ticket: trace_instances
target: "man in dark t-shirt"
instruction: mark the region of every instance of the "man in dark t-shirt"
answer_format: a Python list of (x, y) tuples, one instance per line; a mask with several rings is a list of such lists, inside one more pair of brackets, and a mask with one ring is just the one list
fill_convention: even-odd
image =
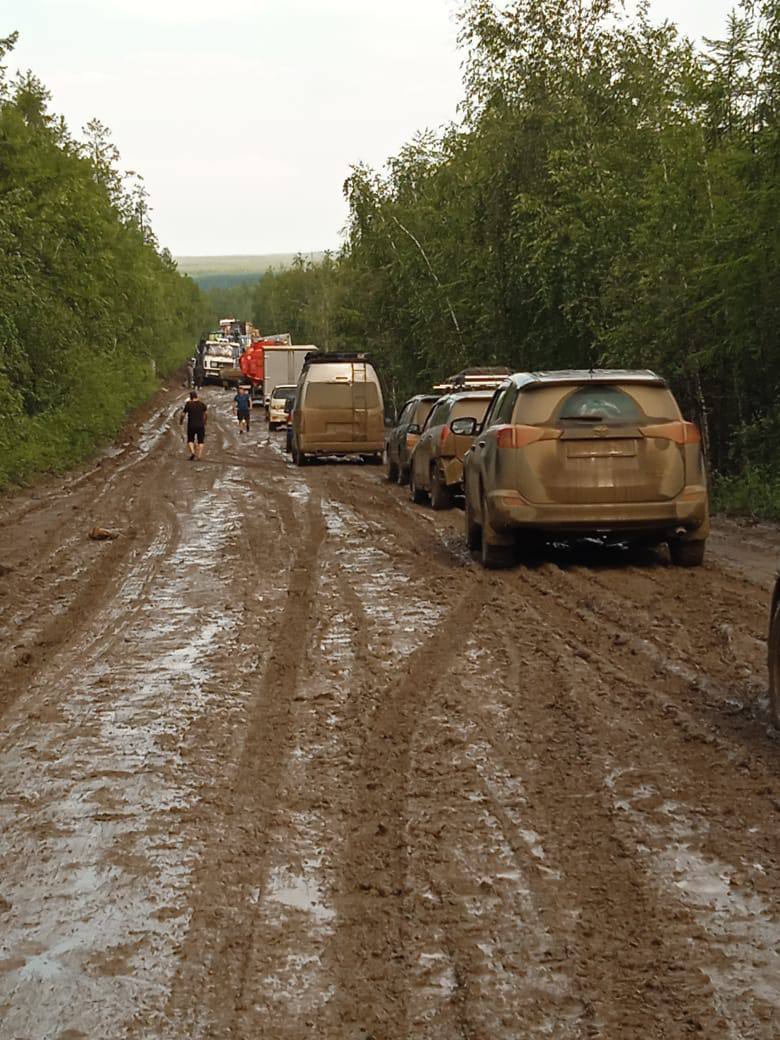
[(207, 418), (207, 405), (199, 400), (197, 390), (190, 391), (189, 398), (183, 407), (180, 419), (180, 426), (187, 418), (187, 442), (190, 461), (202, 458)]

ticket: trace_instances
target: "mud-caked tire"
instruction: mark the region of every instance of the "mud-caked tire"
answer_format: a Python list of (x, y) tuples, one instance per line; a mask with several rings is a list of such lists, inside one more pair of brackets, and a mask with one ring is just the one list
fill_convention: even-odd
[(668, 542), (671, 559), (674, 565), (687, 568), (701, 566), (704, 560), (706, 544), (706, 540), (688, 541), (673, 539)]
[(292, 453), (292, 460), (295, 465), (299, 467), (307, 465), (308, 459), (304, 453), (299, 451), (293, 444)]
[(425, 490), (418, 487), (415, 482), (413, 469), (410, 469), (409, 476), (409, 496), (411, 501), (416, 504), (423, 504), (428, 496)]
[(399, 479), (400, 471), (398, 464), (390, 455), (388, 451), (387, 464), (387, 480), (391, 483), (397, 483)]
[(437, 465), (431, 466), (430, 481), (430, 500), (432, 508), (437, 511), (447, 510), (452, 508), (454, 504), (454, 497), (450, 488), (442, 481)]
[(475, 517), (474, 513), (470, 505), (468, 494), (465, 498), (464, 514), (465, 535), (468, 548), (473, 551), (481, 549), (482, 537), (482, 532), (481, 525)]
[(514, 544), (507, 544), (498, 534), (490, 523), (485, 501), (483, 499), (482, 508), (480, 559), (483, 567), (487, 569), (503, 569), (509, 567), (515, 562), (516, 550)]
[(780, 729), (780, 601), (775, 606), (770, 621), (768, 643), (769, 707), (774, 726)]
[(274, 422), (269, 421), (268, 423), (268, 427), (269, 431), (275, 431), (277, 428), (278, 424)]

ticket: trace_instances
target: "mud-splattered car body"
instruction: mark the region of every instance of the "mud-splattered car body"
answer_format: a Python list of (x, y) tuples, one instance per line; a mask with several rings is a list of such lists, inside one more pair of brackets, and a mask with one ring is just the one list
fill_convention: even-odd
[(776, 580), (771, 603), (768, 642), (768, 663), (770, 708), (773, 721), (776, 727), (780, 728), (780, 574)]
[(597, 370), (515, 374), (498, 388), (483, 422), (452, 422), (453, 433), (477, 434), (464, 463), (467, 538), (472, 548), (480, 544), (485, 565), (499, 564), (523, 532), (559, 533), (565, 536), (616, 535), (668, 543), (674, 563), (687, 566), (701, 564), (709, 530), (708, 491), (700, 436), (695, 424), (685, 421), (666, 382), (650, 371)]
[(445, 394), (435, 403), (421, 432), (419, 440), (411, 453), (409, 472), (410, 496), (415, 503), (423, 502), (428, 495), (434, 509), (451, 508), (454, 496), (462, 487), (463, 459), (473, 440), (473, 435), (464, 436), (453, 433), (450, 424), (454, 419), (464, 416), (476, 416), (481, 421), (493, 396), (492, 389)]
[(404, 404), (397, 422), (387, 436), (386, 455), (388, 480), (406, 485), (409, 475), (409, 462), (411, 453), (419, 439), (421, 430), (440, 395), (434, 394), (421, 394), (413, 397)]

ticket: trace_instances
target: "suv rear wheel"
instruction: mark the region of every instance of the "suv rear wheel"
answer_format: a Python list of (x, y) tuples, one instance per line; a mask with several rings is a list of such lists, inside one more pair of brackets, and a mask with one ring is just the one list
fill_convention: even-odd
[(703, 563), (705, 552), (706, 540), (694, 541), (683, 541), (675, 539), (669, 541), (669, 548), (672, 561), (676, 566), (687, 567), (694, 567), (699, 566)]
[(482, 504), (481, 543), (481, 564), (488, 569), (501, 569), (511, 566), (515, 558), (515, 548), (513, 544), (506, 544), (497, 533), (490, 523), (484, 498)]
[(482, 535), (481, 526), (476, 520), (467, 495), (466, 494), (464, 511), (466, 540), (468, 548), (472, 550), (479, 550), (481, 547)]
[(778, 601), (771, 616), (768, 643), (769, 698), (772, 721), (776, 727), (780, 729), (780, 601)]
[(415, 481), (413, 468), (411, 468), (409, 474), (409, 480), (410, 500), (416, 504), (422, 504), (427, 496), (425, 491), (417, 487)]
[(430, 480), (430, 499), (432, 508), (438, 511), (452, 508), (453, 504), (453, 495), (451, 489), (442, 481), (440, 472), (436, 464), (431, 465)]

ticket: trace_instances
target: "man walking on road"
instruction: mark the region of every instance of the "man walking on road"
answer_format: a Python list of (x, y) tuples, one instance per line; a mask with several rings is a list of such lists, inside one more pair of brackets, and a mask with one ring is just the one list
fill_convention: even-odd
[(207, 405), (200, 401), (196, 390), (192, 390), (187, 401), (183, 407), (179, 422), (181, 426), (186, 416), (187, 422), (187, 443), (190, 454), (189, 460), (202, 459), (205, 430), (207, 419)]
[(249, 432), (251, 404), (251, 400), (248, 388), (245, 386), (239, 386), (238, 391), (234, 399), (236, 406), (236, 413), (239, 429), (239, 433)]

